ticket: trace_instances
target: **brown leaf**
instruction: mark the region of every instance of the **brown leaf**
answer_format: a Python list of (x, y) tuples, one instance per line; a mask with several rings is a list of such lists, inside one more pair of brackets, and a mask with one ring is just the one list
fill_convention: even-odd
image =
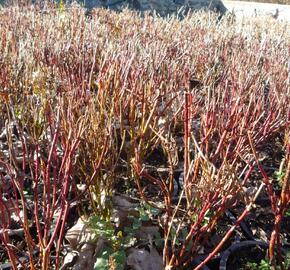
[(140, 249), (132, 248), (130, 251), (130, 253), (127, 258), (127, 264), (133, 268), (131, 269), (138, 270), (160, 270), (164, 269), (163, 267), (162, 258), (159, 254), (157, 250), (152, 246), (150, 248), (150, 252), (144, 249)]

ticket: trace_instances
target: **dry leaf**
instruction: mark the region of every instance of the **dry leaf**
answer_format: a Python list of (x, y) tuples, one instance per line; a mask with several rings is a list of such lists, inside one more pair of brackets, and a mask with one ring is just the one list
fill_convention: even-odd
[(69, 229), (65, 237), (69, 243), (71, 248), (75, 250), (79, 249), (78, 248), (81, 244), (95, 242), (96, 240), (96, 236), (92, 229), (91, 229), (80, 217), (77, 222), (73, 227)]
[(150, 252), (144, 249), (137, 249), (135, 248), (131, 249), (127, 259), (127, 264), (133, 268), (131, 269), (138, 270), (160, 270), (164, 269), (163, 267), (162, 258), (159, 254), (157, 250), (152, 246), (150, 248)]

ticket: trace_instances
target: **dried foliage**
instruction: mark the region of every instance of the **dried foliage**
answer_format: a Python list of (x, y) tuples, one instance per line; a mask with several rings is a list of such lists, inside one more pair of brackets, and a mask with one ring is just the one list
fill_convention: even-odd
[[(270, 243), (270, 258), (273, 265), (280, 263), (281, 252), (274, 258), (274, 246), (281, 247), (279, 233), (282, 216), (289, 207), (289, 112), (290, 95), (288, 63), (289, 53), (289, 24), (272, 20), (269, 24), (257, 18), (233, 21), (229, 15), (219, 19), (212, 13), (195, 13), (178, 22), (174, 17), (166, 19), (146, 15), (142, 19), (136, 13), (126, 10), (119, 14), (102, 9), (93, 11), (90, 17), (86, 17), (84, 9), (73, 6), (67, 9), (52, 9), (45, 12), (34, 7), (26, 8), (13, 7), (0, 10), (0, 129), (3, 133), (0, 152), (0, 210), (1, 214), (0, 237), (14, 268), (17, 269), (19, 257), (30, 258), (20, 264), (31, 269), (50, 269), (50, 264), (59, 267), (64, 232), (67, 228), (67, 216), (72, 205), (89, 197), (93, 209), (99, 215), (109, 219), (112, 193), (119, 183), (118, 179), (125, 175), (135, 183), (142, 199), (157, 207), (151, 200), (160, 201), (159, 208), (165, 213), (160, 221), (164, 234), (163, 262), (167, 269), (180, 269), (190, 264), (217, 225), (221, 215), (241, 201), (245, 204), (245, 211), (208, 258), (195, 269), (199, 269), (218, 252), (224, 242), (249, 212), (260, 192), (266, 187), (271, 200), (276, 225)], [(285, 172), (280, 195), (273, 192), (273, 185), (263, 168), (260, 150), (274, 138), (284, 138), (284, 160), (281, 166)], [(9, 231), (13, 223), (9, 216), (16, 215), (26, 239), (26, 246), (21, 252), (10, 243)], [(157, 148), (162, 150), (166, 160), (165, 176), (160, 177), (147, 169), (147, 160)], [(250, 195), (245, 192), (253, 173), (260, 171), (256, 193)], [(176, 193), (174, 175), (181, 167), (184, 174), (180, 192)], [(148, 190), (153, 185), (159, 192), (153, 196)], [(186, 235), (181, 239), (181, 231), (186, 231)], [(29, 195), (33, 203), (29, 205)]]

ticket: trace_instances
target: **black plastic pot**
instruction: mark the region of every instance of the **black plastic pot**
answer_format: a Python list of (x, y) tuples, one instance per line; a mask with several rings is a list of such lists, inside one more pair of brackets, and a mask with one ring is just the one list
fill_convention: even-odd
[[(201, 268), (203, 270), (210, 270), (217, 269), (219, 268), (219, 264), (221, 257), (220, 255), (217, 255), (209, 261), (206, 265)], [(193, 269), (205, 260), (208, 256), (208, 254), (204, 254), (206, 255), (199, 255), (192, 260), (191, 264), (189, 269)]]
[(252, 240), (254, 241), (245, 241), (234, 244), (225, 251), (223, 253), (220, 261), (220, 265), (219, 270), (236, 270), (238, 265), (237, 261), (243, 259), (243, 258), (247, 261), (259, 261), (263, 259), (265, 257), (267, 248), (268, 248), (268, 244), (265, 242), (260, 241), (256, 241)]
[[(198, 266), (201, 262), (202, 263), (203, 260), (202, 257), (199, 257), (195, 258), (192, 262), (194, 267)], [(206, 266), (204, 266), (203, 265), (202, 270), (210, 270), (210, 268)]]

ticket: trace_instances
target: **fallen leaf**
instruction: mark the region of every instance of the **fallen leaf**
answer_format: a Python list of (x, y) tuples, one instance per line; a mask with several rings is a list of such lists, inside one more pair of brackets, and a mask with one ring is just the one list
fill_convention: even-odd
[(132, 203), (126, 198), (122, 196), (113, 196), (112, 199), (114, 207), (118, 208), (119, 209), (127, 210), (128, 209), (132, 209), (132, 210), (139, 205), (135, 203)]
[(66, 256), (64, 258), (63, 264), (60, 269), (61, 270), (65, 270), (69, 267), (70, 267), (74, 264), (78, 257), (78, 252), (74, 251), (70, 251), (72, 252), (68, 252)]
[(132, 267), (133, 270), (160, 270), (164, 269), (163, 267), (162, 258), (159, 254), (157, 250), (152, 246), (150, 248), (150, 252), (144, 249), (140, 249), (132, 248), (127, 258), (127, 264)]
[(88, 243), (97, 242), (96, 235), (90, 227), (80, 218), (79, 218), (77, 222), (73, 227), (69, 229), (65, 237), (68, 242), (69, 242), (71, 249), (78, 250), (78, 248), (82, 245), (80, 244)]
[(89, 270), (93, 270), (94, 268), (94, 264), (96, 260), (95, 251), (95, 245), (86, 243), (82, 246), (81, 251), (76, 262), (72, 268), (72, 270), (82, 270), (84, 269)]

